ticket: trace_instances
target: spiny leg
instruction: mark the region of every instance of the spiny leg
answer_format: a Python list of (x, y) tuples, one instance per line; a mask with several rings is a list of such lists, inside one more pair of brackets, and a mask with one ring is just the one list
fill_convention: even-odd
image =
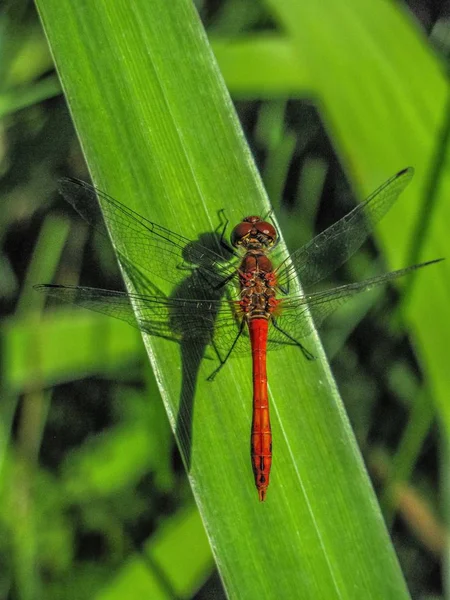
[(236, 273), (232, 273), (225, 278), (219, 283), (214, 286), (212, 290), (217, 291), (221, 289), (227, 285), (230, 281), (236, 277)]
[(316, 360), (317, 357), (310, 352), (297, 340), (279, 326), (276, 320), (276, 318), (272, 317), (272, 322), (273, 326), (296, 345), (300, 348), (303, 354), (307, 360)]
[(218, 351), (216, 349), (216, 353), (219, 359), (220, 363), (218, 367), (207, 377), (207, 381), (212, 381), (218, 373), (223, 367), (232, 353), (239, 339), (243, 332), (246, 322), (243, 318), (240, 324), (239, 330), (233, 342), (224, 359), (222, 360)]
[(275, 223), (273, 217), (274, 209), (272, 208), (270, 208), (267, 212), (262, 218), (263, 221), (267, 221), (269, 219), (271, 220), (275, 227), (276, 229)]
[(220, 236), (219, 242), (221, 247), (234, 256), (239, 258), (240, 256), (234, 247), (229, 244), (225, 237), (225, 233), (229, 223), (228, 219), (225, 215), (225, 210), (220, 208), (219, 215), (225, 219), (223, 227)]

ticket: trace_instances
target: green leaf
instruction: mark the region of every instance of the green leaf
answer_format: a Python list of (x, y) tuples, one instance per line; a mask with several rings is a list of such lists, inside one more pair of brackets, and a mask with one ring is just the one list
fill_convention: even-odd
[(197, 512), (190, 507), (175, 515), (160, 526), (155, 535), (145, 545), (142, 556), (133, 556), (120, 570), (105, 589), (95, 595), (96, 600), (115, 600), (129, 596), (147, 598), (154, 600), (169, 600), (173, 598), (190, 598), (209, 574), (212, 562), (206, 536)]
[[(213, 383), (205, 382), (212, 366), (202, 359), (202, 348), (180, 348), (164, 340), (146, 338), (145, 343), (188, 470), (191, 483), (228, 595), (237, 598), (355, 598), (393, 598), (407, 598), (406, 589), (358, 450), (317, 338), (311, 335), (308, 345), (320, 358), (308, 365), (296, 349), (287, 349), (270, 357), (269, 370), (274, 442), (274, 467), (266, 504), (259, 504), (251, 475), (248, 445), (251, 399), (250, 361), (242, 358), (230, 362)], [(152, 220), (193, 238), (218, 226), (217, 210), (225, 208), (232, 223), (244, 214), (265, 213), (267, 205), (263, 189), (200, 24), (189, 0), (152, 0), (144, 4), (53, 0), (38, 0), (38, 7), (47, 33), (91, 173), (96, 185)], [(328, 13), (313, 4), (286, 2), (276, 5), (298, 57), (300, 47), (316, 49), (307, 84), (325, 91), (327, 74), (332, 90), (342, 85), (341, 74), (324, 67), (332, 52), (323, 52), (324, 43), (338, 30), (347, 52), (370, 55), (364, 73), (352, 73), (355, 80), (353, 104), (345, 105), (341, 96), (336, 105), (356, 118), (346, 138), (348, 122), (333, 121), (333, 133), (353, 147), (351, 170), (372, 189), (406, 163), (397, 164), (385, 149), (392, 147), (392, 135), (374, 140), (378, 153), (368, 154), (375, 125), (365, 122), (357, 104), (378, 67), (372, 53), (378, 37), (363, 37), (356, 16), (369, 27), (383, 24), (397, 10), (386, 4), (378, 10), (385, 15), (382, 23), (374, 18), (378, 5), (351, 3), (355, 12), (327, 3)], [(413, 65), (423, 67), (423, 48), (399, 16), (393, 19), (395, 50), (388, 59), (403, 64), (414, 55)], [(394, 121), (401, 119), (400, 97), (394, 99)], [(366, 156), (363, 164), (354, 160), (360, 151)], [(300, 43), (301, 29), (309, 27), (305, 40)], [(409, 106), (407, 116), (411, 120), (417, 112)], [(378, 108), (384, 116), (388, 107), (380, 103)], [(346, 27), (335, 27), (338, 16)]]
[(125, 366), (141, 355), (141, 346), (137, 332), (118, 321), (112, 321), (106, 317), (94, 314), (70, 311), (66, 307), (55, 310), (38, 323), (35, 318), (12, 318), (5, 320), (2, 326), (2, 344), (5, 355), (5, 376), (1, 384), (5, 390), (15, 393), (21, 393), (28, 387), (43, 385), (48, 386), (101, 373), (105, 374), (114, 369)]
[(57, 95), (61, 93), (61, 89), (58, 81), (54, 78), (49, 78), (32, 86), (2, 93), (0, 96), (0, 119), (9, 114), (19, 110)]

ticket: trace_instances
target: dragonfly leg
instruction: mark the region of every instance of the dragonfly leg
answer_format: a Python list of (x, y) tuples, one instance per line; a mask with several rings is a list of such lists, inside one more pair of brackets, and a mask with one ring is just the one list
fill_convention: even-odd
[(262, 219), (263, 221), (267, 221), (269, 218), (272, 223), (274, 227), (277, 234), (276, 237), (276, 241), (274, 247), (279, 244), (280, 238), (279, 231), (277, 225), (273, 216), (274, 212), (274, 208), (270, 208), (267, 212)]
[(238, 341), (244, 330), (245, 324), (246, 323), (245, 319), (242, 319), (237, 335), (233, 342), (224, 359), (221, 358), (219, 353), (216, 348), (216, 353), (220, 362), (219, 366), (207, 377), (207, 381), (213, 381), (216, 376), (226, 363), (233, 351)]
[(221, 247), (234, 256), (239, 258), (240, 256), (234, 247), (230, 245), (226, 239), (225, 234), (227, 228), (230, 221), (226, 218), (224, 208), (219, 211), (220, 218), (224, 218), (224, 222), (220, 236), (219, 242)]
[(270, 208), (267, 212), (263, 217), (262, 219), (263, 221), (267, 221), (269, 218), (274, 224), (273, 215), (272, 217), (274, 210), (273, 208)]
[(236, 273), (232, 273), (229, 275), (220, 282), (213, 287), (214, 291), (220, 290), (222, 288), (230, 281), (236, 277)]
[(304, 346), (297, 340), (279, 326), (276, 320), (276, 318), (272, 317), (272, 323), (274, 327), (290, 340), (297, 346), (298, 346), (307, 360), (316, 360), (317, 357), (313, 354)]

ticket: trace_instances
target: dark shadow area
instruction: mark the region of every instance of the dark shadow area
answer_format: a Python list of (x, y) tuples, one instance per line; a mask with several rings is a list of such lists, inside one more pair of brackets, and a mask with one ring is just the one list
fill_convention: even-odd
[[(113, 232), (115, 250), (126, 275), (132, 283), (137, 293), (130, 296), (124, 292), (79, 287), (37, 286), (40, 290), (60, 299), (122, 320), (150, 335), (178, 342), (181, 347), (182, 378), (176, 430), (185, 464), (189, 470), (191, 456), (193, 408), (198, 372), (207, 347), (213, 347), (212, 358), (222, 359), (214, 343), (214, 328), (224, 295), (232, 293), (228, 282), (234, 278), (234, 268), (230, 262), (233, 252), (222, 239), (227, 225), (221, 210), (219, 214), (219, 223), (215, 232), (201, 234), (195, 242), (148, 220), (107, 194), (82, 181), (74, 179), (63, 179), (60, 183), (60, 190), (63, 196), (88, 223), (103, 235), (109, 237), (108, 228)], [(152, 281), (153, 276), (176, 285), (171, 294), (166, 296)], [(228, 336), (232, 335), (234, 324), (230, 310), (229, 317)]]
[[(229, 291), (228, 286), (219, 283), (222, 276), (214, 263), (211, 262), (209, 271), (204, 260), (202, 266), (181, 267), (185, 276), (169, 296), (165, 296), (148, 278), (140, 269), (121, 256), (121, 262), (127, 275), (135, 288), (143, 298), (148, 298), (150, 311), (138, 318), (139, 328), (146, 333), (179, 343), (182, 373), (179, 404), (175, 431), (186, 467), (189, 471), (191, 460), (191, 453), (193, 432), (192, 428), (196, 387), (200, 366), (208, 348), (213, 349), (206, 358), (221, 359), (219, 352), (214, 347), (214, 337), (215, 323), (222, 299)], [(183, 251), (183, 256), (189, 263), (200, 248), (212, 251), (217, 260), (217, 249), (221, 247), (219, 233), (204, 233), (199, 236), (198, 240), (187, 245)], [(222, 253), (223, 263), (229, 263), (230, 255), (224, 247)]]

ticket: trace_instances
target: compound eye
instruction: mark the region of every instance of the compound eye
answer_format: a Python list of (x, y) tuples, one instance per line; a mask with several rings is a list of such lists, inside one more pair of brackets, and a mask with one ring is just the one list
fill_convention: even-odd
[(244, 238), (250, 233), (254, 226), (249, 222), (242, 222), (236, 226), (232, 231), (230, 238), (232, 245), (235, 247), (239, 246)]
[(271, 224), (262, 220), (254, 225), (258, 231), (262, 234), (263, 234), (272, 240), (275, 241), (277, 237), (277, 233), (275, 227)]

